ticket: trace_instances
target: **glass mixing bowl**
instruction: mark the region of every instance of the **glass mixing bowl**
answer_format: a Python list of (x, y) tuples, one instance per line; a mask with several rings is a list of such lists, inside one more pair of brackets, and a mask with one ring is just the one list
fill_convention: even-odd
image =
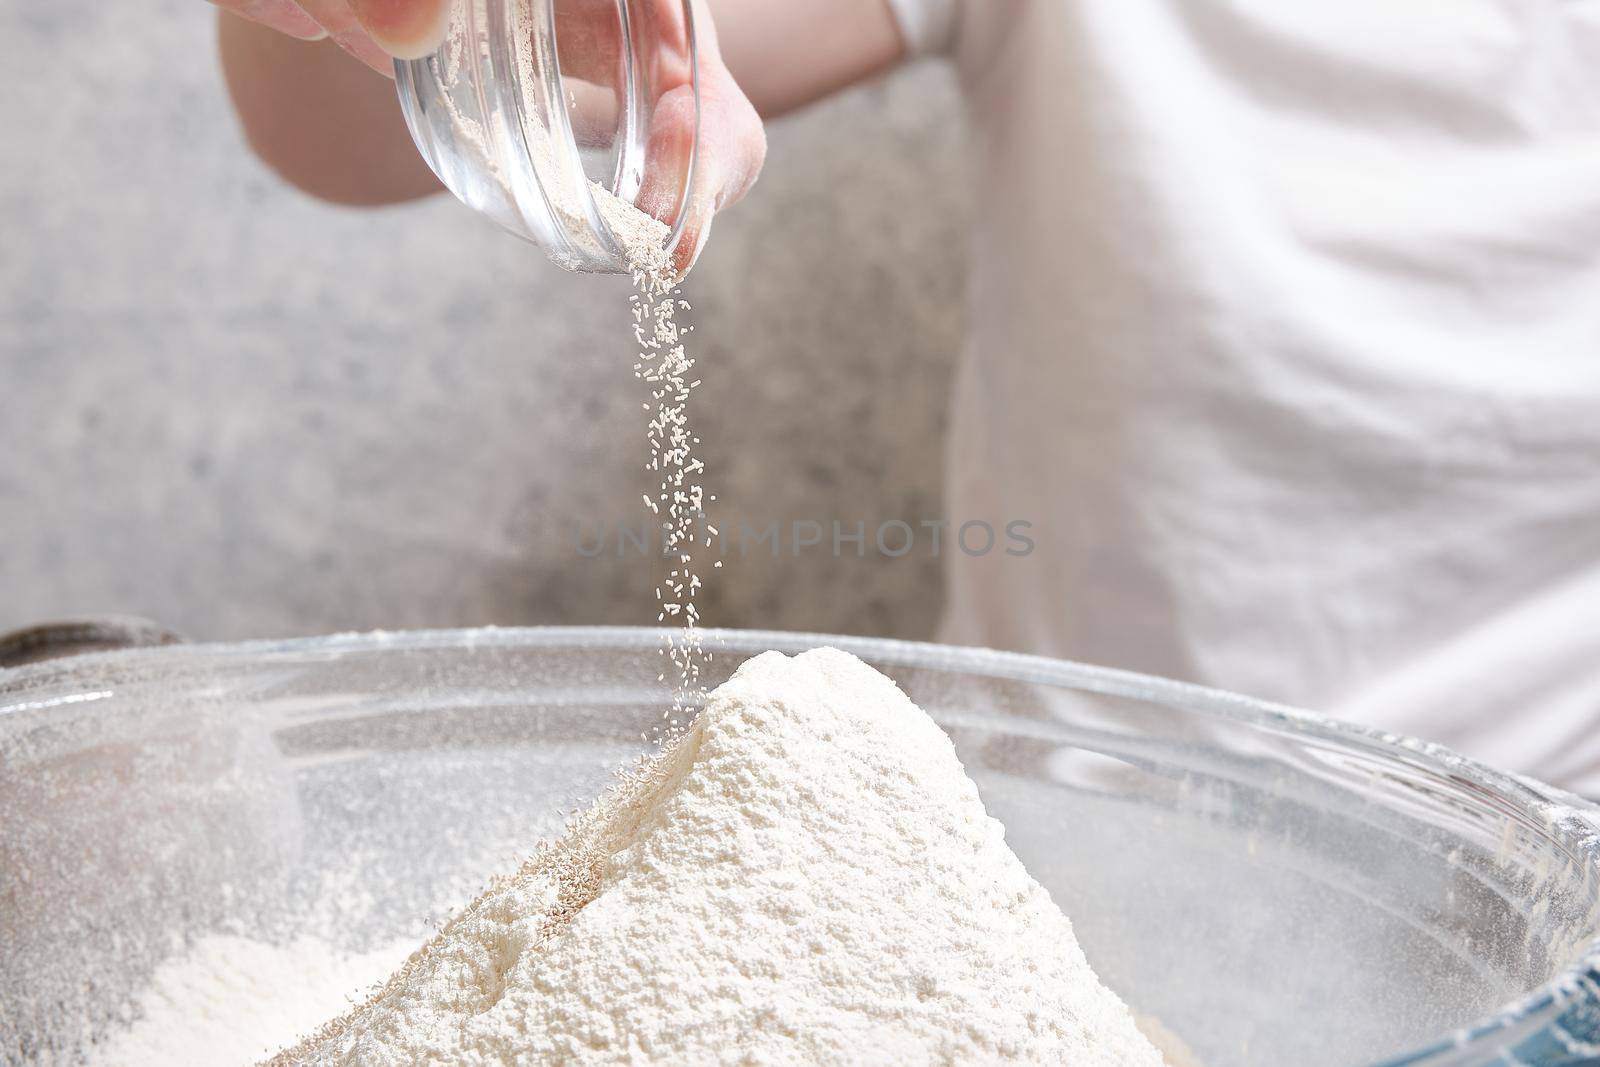
[[(1568, 1065), (1600, 1063), (1600, 847), (1594, 806), (1424, 745), (1205, 689), (1046, 659), (920, 644), (794, 634), (708, 631), (714, 682), (755, 651), (838, 645), (888, 673), (947, 730), (1016, 852), (1072, 918), (1087, 956), (1110, 987), (1184, 1039), (1207, 1065), (1473, 1064)], [(0, 672), (0, 1062), (64, 1062), (123, 1021), (156, 966), (205, 934), (227, 931), (277, 943), (311, 932), (354, 952), (427, 932), (606, 784), (617, 764), (639, 753), (662, 708), (656, 630), (536, 629), (384, 634), (108, 653)]]

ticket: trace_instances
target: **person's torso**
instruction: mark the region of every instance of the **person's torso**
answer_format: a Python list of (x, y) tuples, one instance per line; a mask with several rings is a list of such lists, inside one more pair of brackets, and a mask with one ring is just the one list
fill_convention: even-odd
[(947, 637), (1182, 677), (1421, 735), (1556, 782), (1600, 789), (1600, 0), (1438, 0), (1422, 3), (1281, 4), (1270, 0), (967, 0), (956, 47), (975, 120), (979, 230), (974, 237), (973, 342), (957, 386), (949, 459), (949, 518), (1032, 522), (1030, 555), (948, 553)]

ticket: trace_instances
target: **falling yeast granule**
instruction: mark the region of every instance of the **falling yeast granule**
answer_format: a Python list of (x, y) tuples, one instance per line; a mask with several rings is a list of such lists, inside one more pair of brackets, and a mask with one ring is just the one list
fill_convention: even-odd
[(671, 734), (681, 726), (680, 715), (701, 696), (700, 667), (711, 655), (701, 647), (696, 596), (702, 584), (695, 559), (701, 549), (710, 549), (718, 532), (706, 515), (706, 505), (716, 499), (701, 486), (705, 466), (695, 451), (701, 440), (693, 432), (687, 411), (690, 395), (701, 383), (692, 374), (696, 362), (688, 355), (684, 341), (689, 328), (678, 323), (678, 312), (690, 309), (677, 287), (678, 275), (667, 247), (670, 228), (596, 184), (591, 188), (600, 213), (618, 241), (631, 271), (635, 290), (631, 300), (633, 327), (638, 354), (633, 373), (651, 389), (650, 400), (642, 406), (650, 415), (646, 435), (651, 455), (645, 468), (659, 480), (654, 492), (644, 494), (644, 505), (659, 522), (663, 551), (670, 568), (655, 590), (659, 622), (682, 627), (670, 633), (665, 650), (672, 674), (673, 698), (667, 713)]
[(845, 653), (823, 648), (791, 659), (771, 652), (751, 660), (713, 694), (688, 730), (571, 824), (566, 835), (488, 891), (421, 948), (372, 1000), (278, 1057), (273, 1064), (978, 1064), (1010, 1062), (1099, 1067), (1160, 1067), (1160, 1053), (1140, 1034), (1128, 1009), (1095, 978), (1064, 916), (1009, 850), (942, 731), (886, 678)]
[[(717, 533), (704, 508), (716, 498), (701, 487), (704, 464), (695, 453), (700, 442), (687, 417), (690, 394), (700, 384), (683, 340), (691, 328), (678, 322), (678, 313), (689, 309), (678, 288), (679, 276), (668, 247), (671, 228), (596, 182), (578, 186), (564, 162), (571, 150), (556, 147), (566, 135), (538, 118), (546, 113), (542, 96), (545, 80), (533, 47), (516, 49), (517, 80), (525, 100), (517, 145), (526, 152), (549, 210), (561, 220), (563, 233), (588, 257), (606, 258), (618, 248), (635, 284), (630, 311), (637, 354), (633, 373), (649, 387), (647, 437), (650, 453), (646, 468), (658, 482), (643, 500), (658, 525), (668, 569), (655, 588), (656, 620), (672, 627), (662, 651), (668, 663), (660, 678), (671, 683), (672, 697), (656, 740), (678, 731), (686, 710), (703, 696), (700, 674), (710, 655), (701, 644), (696, 596), (702, 582), (696, 558), (713, 546)], [(453, 91), (443, 96), (464, 150), (501, 185), (508, 202), (518, 198), (495, 159), (507, 148), (494, 149), (481, 123), (457, 109), (455, 93), (467, 89), (467, 73), (491, 48), (485, 32), (493, 23), (482, 0), (472, 0), (472, 18), (465, 2), (452, 7), (452, 29), (440, 57), (441, 76)], [(516, 41), (531, 42), (543, 38), (547, 4), (518, 0), (508, 6)], [(591, 225), (590, 200), (613, 241), (608, 243)]]

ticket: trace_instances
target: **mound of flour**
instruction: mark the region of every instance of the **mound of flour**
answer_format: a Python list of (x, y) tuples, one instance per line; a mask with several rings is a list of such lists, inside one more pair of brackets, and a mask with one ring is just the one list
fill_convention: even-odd
[(227, 1067), (254, 1063), (280, 1046), (287, 1037), (303, 1033), (368, 995), (406, 959), (409, 946), (390, 946), (361, 954), (342, 953), (322, 940), (306, 936), (281, 946), (230, 935), (211, 935), (158, 968), (138, 1003), (132, 1024), (89, 1052), (89, 1062), (97, 1067)]
[(942, 731), (889, 680), (846, 653), (822, 648), (790, 659), (773, 652), (752, 659), (711, 696), (703, 713), (660, 757), (640, 767), (514, 875), (491, 888), (417, 952), (371, 1000), (278, 1057), (275, 1063), (446, 1064), (934, 1064), (1011, 1062), (1159, 1067), (1162, 1057), (1137, 1029), (1129, 1011), (1093, 974), (1065, 917), (1009, 850)]

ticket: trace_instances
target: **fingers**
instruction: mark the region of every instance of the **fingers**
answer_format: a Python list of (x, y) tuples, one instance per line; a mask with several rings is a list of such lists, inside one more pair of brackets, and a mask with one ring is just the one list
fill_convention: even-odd
[(563, 78), (585, 80), (601, 86), (620, 86), (623, 44), (617, 4), (612, 0), (555, 0), (554, 6), (558, 59)]
[(349, 7), (372, 41), (388, 54), (398, 59), (420, 59), (432, 54), (442, 43), (449, 28), (450, 0), (348, 0)]
[(701, 137), (703, 168), (695, 176), (704, 190), (713, 193), (713, 209), (721, 211), (741, 200), (754, 185), (764, 164), (767, 146), (764, 125), (755, 108), (719, 61), (715, 73), (702, 79), (701, 104)]
[(646, 151), (646, 167), (636, 205), (643, 211), (669, 224), (675, 224), (679, 207), (678, 200), (692, 162), (695, 121), (692, 89), (686, 85), (670, 91), (656, 101)]
[(294, 38), (310, 41), (319, 40), (326, 36), (326, 30), (290, 0), (211, 0), (215, 5), (242, 17)]
[[(680, 276), (689, 271), (708, 238), (714, 215), (740, 200), (754, 184), (766, 156), (765, 133), (757, 113), (715, 56), (701, 64), (701, 118), (698, 151), (693, 153), (695, 169), (683, 229), (673, 255)], [(641, 209), (669, 223), (676, 224), (677, 200), (689, 167), (694, 141), (694, 104), (691, 86), (685, 85), (666, 93), (656, 104), (647, 151), (646, 177), (638, 201)]]
[[(394, 58), (413, 59), (429, 55), (439, 47), (448, 31), (450, 0), (298, 0), (298, 6), (346, 52), (385, 76), (392, 76)], [(265, 0), (272, 3), (280, 3), (284, 0)]]
[(321, 26), (335, 43), (347, 53), (380, 73), (392, 77), (393, 58), (373, 41), (344, 0), (298, 0), (299, 6)]

